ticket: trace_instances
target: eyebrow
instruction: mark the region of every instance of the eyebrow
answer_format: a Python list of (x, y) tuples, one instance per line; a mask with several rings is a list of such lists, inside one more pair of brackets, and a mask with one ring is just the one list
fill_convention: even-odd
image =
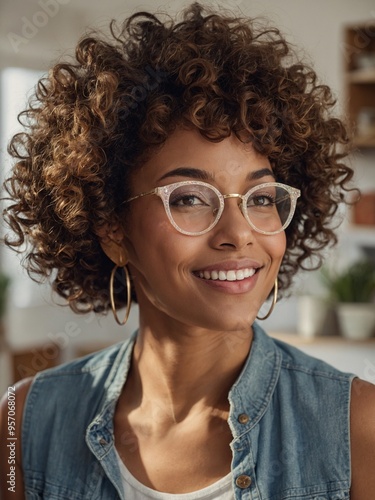
[(214, 181), (214, 178), (212, 174), (204, 170), (196, 168), (190, 167), (181, 167), (170, 171), (163, 175), (159, 180), (159, 181), (169, 177), (179, 176), (202, 180), (207, 180)]
[(268, 168), (265, 168), (261, 169), (251, 172), (247, 177), (248, 180), (257, 180), (262, 178), (266, 176), (270, 176), (274, 178), (275, 178), (275, 176), (272, 170)]
[[(215, 181), (214, 177), (211, 173), (201, 169), (190, 167), (179, 167), (164, 174), (159, 180), (160, 181), (166, 178), (170, 177), (179, 176), (202, 180), (205, 181)], [(252, 172), (247, 175), (247, 180), (258, 180), (266, 176), (271, 176), (275, 178), (273, 171), (269, 168), (264, 168)]]

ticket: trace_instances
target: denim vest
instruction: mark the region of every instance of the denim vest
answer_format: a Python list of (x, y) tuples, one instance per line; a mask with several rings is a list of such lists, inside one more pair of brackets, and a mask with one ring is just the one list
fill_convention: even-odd
[[(229, 393), (230, 411), (229, 424), (233, 437), (232, 454), (233, 495), (235, 499), (262, 500), (349, 500), (351, 475), (350, 466), (349, 406), (351, 383), (355, 375), (342, 373), (321, 361), (317, 360), (282, 342), (270, 339), (258, 325), (253, 324), (254, 338), (250, 354), (240, 376)], [(22, 444), (24, 479), (27, 499), (67, 499), (71, 500), (124, 499), (119, 468), (114, 447), (113, 418), (116, 404), (126, 379), (130, 364), (135, 335), (131, 339), (89, 356), (38, 374), (30, 389), (25, 406), (22, 434)], [(228, 342), (228, 350), (242, 347)]]

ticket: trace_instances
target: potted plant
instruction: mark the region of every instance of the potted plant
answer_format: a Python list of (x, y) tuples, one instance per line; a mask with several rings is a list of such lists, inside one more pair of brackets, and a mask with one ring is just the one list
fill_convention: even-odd
[(369, 260), (361, 260), (356, 262), (340, 273), (329, 273), (326, 269), (323, 273), (323, 278), (328, 289), (332, 300), (334, 301), (341, 332), (346, 338), (355, 339), (362, 339), (367, 338), (373, 335), (375, 330), (375, 263)]

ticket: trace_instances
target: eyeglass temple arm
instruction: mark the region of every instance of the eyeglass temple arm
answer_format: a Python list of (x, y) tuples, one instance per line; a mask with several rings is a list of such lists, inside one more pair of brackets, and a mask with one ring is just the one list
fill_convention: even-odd
[(144, 196), (153, 194), (157, 194), (157, 189), (154, 189), (148, 192), (142, 193), (138, 195), (132, 197), (128, 199), (121, 203), (123, 203), (124, 204)]

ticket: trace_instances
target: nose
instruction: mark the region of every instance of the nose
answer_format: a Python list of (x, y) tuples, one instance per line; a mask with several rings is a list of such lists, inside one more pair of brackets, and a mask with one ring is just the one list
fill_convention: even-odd
[(212, 230), (212, 244), (217, 248), (230, 248), (241, 249), (254, 242), (254, 231), (245, 218), (241, 209), (241, 195), (232, 194), (224, 195), (225, 201), (225, 206), (220, 219), (217, 224)]

